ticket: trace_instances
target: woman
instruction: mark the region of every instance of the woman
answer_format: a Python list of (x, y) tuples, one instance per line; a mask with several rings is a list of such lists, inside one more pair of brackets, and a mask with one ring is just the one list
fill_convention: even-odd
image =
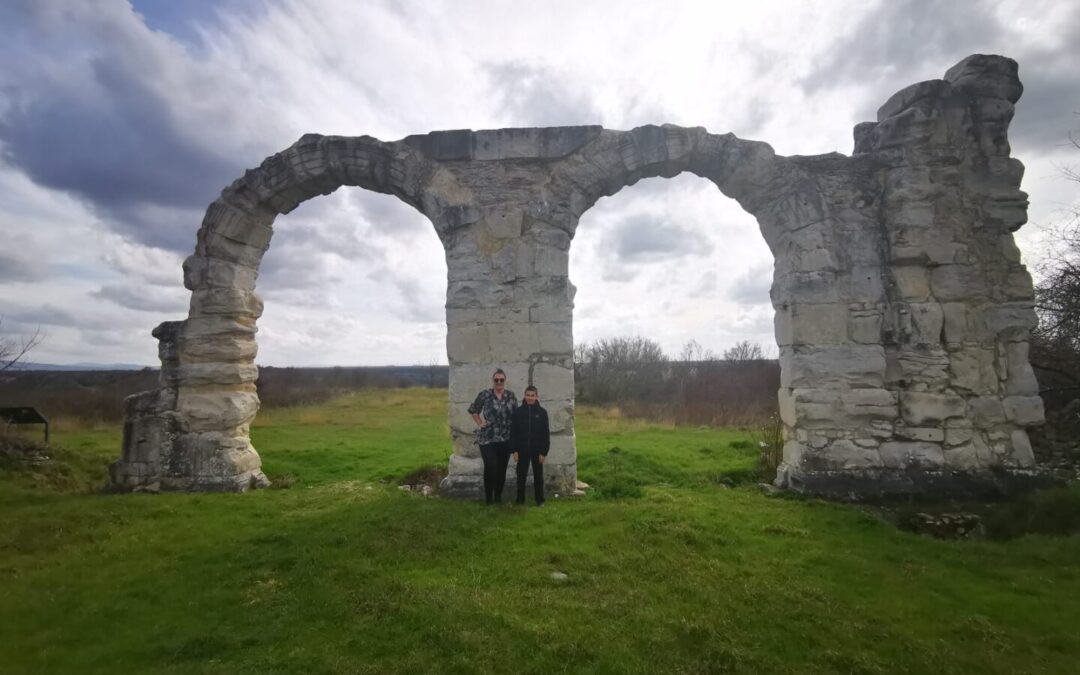
[(493, 375), (493, 387), (480, 392), (468, 410), (477, 424), (476, 441), (479, 445), (484, 467), (483, 481), (486, 504), (500, 503), (509, 461), (510, 451), (509, 445), (511, 416), (517, 405), (516, 395), (506, 388), (506, 373), (501, 369), (497, 369)]

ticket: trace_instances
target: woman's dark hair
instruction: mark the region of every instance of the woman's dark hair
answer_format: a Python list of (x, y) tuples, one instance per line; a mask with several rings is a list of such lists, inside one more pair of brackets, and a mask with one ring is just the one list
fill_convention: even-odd
[(506, 375), (504, 371), (500, 368), (498, 368), (494, 371), (493, 376), (501, 374), (505, 376)]

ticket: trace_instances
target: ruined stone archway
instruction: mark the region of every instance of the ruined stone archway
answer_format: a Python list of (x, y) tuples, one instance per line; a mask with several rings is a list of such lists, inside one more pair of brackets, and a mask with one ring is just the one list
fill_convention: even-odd
[(600, 198), (648, 176), (672, 177), (686, 170), (709, 180), (756, 218), (776, 261), (772, 293), (782, 372), (779, 400), (787, 438), (779, 483), (791, 489), (834, 496), (982, 489), (1027, 476), (1034, 462), (1025, 428), (1042, 422), (1042, 404), (1027, 356), (1029, 330), (1034, 324), (1031, 281), (1011, 236), (1026, 220), (1026, 195), (1018, 190), (1023, 166), (1010, 157), (1006, 131), (1022, 89), (1013, 60), (976, 54), (949, 70), (943, 78), (906, 87), (883, 104), (876, 121), (855, 126), (855, 153), (782, 158), (767, 145), (694, 128), (647, 126), (624, 132), (588, 127), (435, 132), (388, 143), (368, 137), (306, 136), (230, 185), (207, 210), (194, 255), (184, 263), (185, 285), (193, 291), (188, 319), (159, 325), (162, 387), (128, 400), (123, 456), (110, 470), (114, 489), (240, 490), (266, 483), (247, 431), (257, 411), (254, 326), (263, 306), (254, 291), (259, 262), (270, 241), (273, 219), (305, 200), (348, 184), (395, 195), (430, 218), (446, 250), (450, 428), (455, 446), (443, 492), (461, 497), (479, 494), (480, 469), (465, 408), (498, 363), (518, 386), (537, 384), (552, 415), (553, 444), (548, 472), (558, 488), (567, 489), (577, 476), (573, 423), (572, 286), (568, 280), (568, 251), (580, 216)]

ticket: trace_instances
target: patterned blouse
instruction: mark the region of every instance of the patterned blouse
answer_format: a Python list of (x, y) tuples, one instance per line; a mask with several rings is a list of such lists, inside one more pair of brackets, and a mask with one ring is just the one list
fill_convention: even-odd
[(468, 409), (469, 414), (479, 414), (487, 425), (476, 430), (476, 442), (481, 445), (510, 441), (511, 417), (518, 404), (515, 394), (508, 389), (504, 389), (501, 399), (495, 397), (494, 389), (487, 389), (480, 392)]

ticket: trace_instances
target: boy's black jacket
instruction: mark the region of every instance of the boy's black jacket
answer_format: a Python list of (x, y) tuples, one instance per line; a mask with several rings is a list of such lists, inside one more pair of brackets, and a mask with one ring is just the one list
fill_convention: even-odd
[(546, 411), (539, 403), (530, 406), (524, 403), (512, 412), (511, 425), (510, 447), (512, 452), (519, 452), (526, 456), (530, 456), (534, 453), (547, 456), (550, 446), (550, 438), (548, 416)]

